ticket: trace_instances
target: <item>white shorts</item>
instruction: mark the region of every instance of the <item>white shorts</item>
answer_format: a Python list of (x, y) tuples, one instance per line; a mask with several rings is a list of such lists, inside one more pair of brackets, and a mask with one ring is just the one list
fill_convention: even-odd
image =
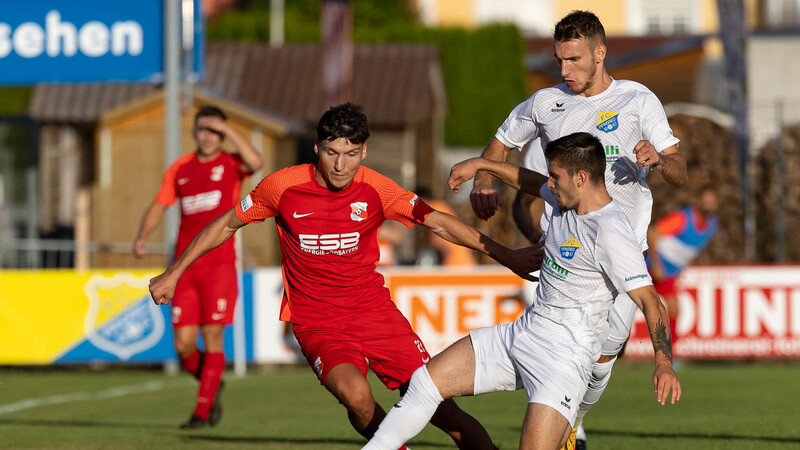
[(530, 334), (526, 332), (522, 322), (525, 317), (524, 313), (522, 318), (516, 322), (477, 329), (469, 332), (474, 350), (476, 360), (474, 386), (474, 395), (504, 390), (511, 391), (525, 387), (529, 403), (537, 403), (546, 405), (555, 409), (573, 425), (577, 414), (578, 408), (587, 388), (591, 367), (583, 367), (572, 361), (559, 357), (531, 338)]
[(601, 353), (603, 355), (610, 356), (617, 355), (622, 349), (629, 336), (637, 308), (636, 304), (631, 300), (627, 293), (622, 292), (615, 298), (614, 302), (609, 311), (609, 332), (607, 338), (603, 343)]

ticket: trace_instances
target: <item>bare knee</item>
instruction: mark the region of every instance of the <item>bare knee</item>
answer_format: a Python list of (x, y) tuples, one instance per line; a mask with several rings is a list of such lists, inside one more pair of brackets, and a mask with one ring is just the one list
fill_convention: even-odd
[(372, 415), (376, 403), (371, 391), (371, 387), (365, 376), (353, 366), (348, 364), (342, 364), (333, 368), (328, 375), (325, 382), (326, 387), (337, 399), (341, 403), (350, 411), (361, 417), (367, 417)]
[(182, 327), (176, 329), (173, 337), (175, 350), (179, 355), (181, 357), (187, 357), (195, 351), (197, 347), (197, 328), (191, 327)]
[(372, 395), (370, 385), (367, 383), (363, 384), (359, 384), (343, 391), (339, 399), (344, 406), (360, 415), (365, 414), (371, 414), (375, 404), (375, 400)]

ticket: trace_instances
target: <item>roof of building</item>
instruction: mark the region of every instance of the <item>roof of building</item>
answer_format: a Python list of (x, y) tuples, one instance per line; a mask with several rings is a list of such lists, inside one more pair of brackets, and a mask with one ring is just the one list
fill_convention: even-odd
[[(199, 89), (249, 107), (264, 114), (313, 127), (321, 114), (329, 105), (325, 104), (322, 83), (322, 44), (289, 44), (276, 48), (264, 43), (208, 43), (206, 50), (205, 79), (199, 83)], [(353, 53), (352, 101), (363, 105), (372, 125), (396, 127), (430, 118), (433, 110), (444, 108), (445, 99), (439, 88), (442, 82), (437, 47), (430, 45), (406, 44), (355, 44)], [(160, 90), (161, 86), (147, 83), (97, 83), (93, 84), (42, 84), (34, 89), (28, 112), (34, 119), (43, 122), (94, 123), (105, 113)]]
[[(608, 55), (605, 62), (606, 67), (610, 69), (660, 58), (689, 51), (700, 51), (706, 36), (684, 35), (686, 36), (612, 36), (607, 38)], [(557, 71), (553, 55), (553, 38), (531, 38), (526, 41), (526, 68), (531, 72), (546, 72)]]

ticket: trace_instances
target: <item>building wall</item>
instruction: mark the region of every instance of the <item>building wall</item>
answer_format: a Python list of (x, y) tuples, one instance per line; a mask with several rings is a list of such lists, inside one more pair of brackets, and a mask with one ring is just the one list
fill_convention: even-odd
[(781, 125), (795, 125), (800, 123), (800, 90), (793, 88), (794, 80), (800, 79), (800, 59), (786, 56), (800, 54), (800, 32), (793, 35), (773, 36), (753, 36), (748, 40), (747, 65), (749, 120), (751, 136), (751, 150), (758, 153), (769, 139), (773, 139), (779, 135)]
[(559, 20), (574, 10), (586, 10), (591, 11), (596, 14), (602, 23), (607, 35), (622, 35), (627, 34), (627, 25), (628, 17), (626, 8), (628, 3), (624, 0), (608, 0), (600, 2), (589, 0), (555, 0), (554, 15), (552, 18), (551, 33), (552, 29)]

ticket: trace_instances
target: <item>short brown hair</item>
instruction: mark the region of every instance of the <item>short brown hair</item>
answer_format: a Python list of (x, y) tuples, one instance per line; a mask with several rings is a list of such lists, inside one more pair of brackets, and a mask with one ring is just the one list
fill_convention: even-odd
[(599, 139), (589, 133), (583, 132), (578, 132), (557, 139), (548, 143), (545, 149), (545, 155), (549, 161), (554, 161), (561, 167), (565, 169), (568, 175), (573, 176), (578, 170), (582, 170), (588, 174), (592, 183), (596, 186), (604, 183), (605, 177), (606, 157), (604, 148)]
[(202, 105), (199, 109), (195, 116), (195, 122), (197, 122), (197, 119), (201, 117), (218, 117), (225, 121), (228, 118), (223, 111), (219, 108), (215, 106), (211, 105)]
[(606, 45), (606, 35), (603, 25), (594, 13), (587, 11), (574, 10), (559, 21), (555, 27), (554, 34), (554, 40), (557, 42), (564, 42), (575, 39), (585, 39), (593, 42), (592, 48), (598, 43)]

